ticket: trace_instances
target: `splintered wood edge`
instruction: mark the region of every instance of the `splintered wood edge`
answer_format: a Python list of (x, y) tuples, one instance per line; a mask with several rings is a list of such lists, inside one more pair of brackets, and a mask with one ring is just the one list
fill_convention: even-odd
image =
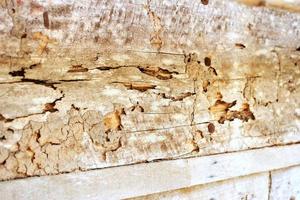
[(44, 198), (49, 199), (116, 199), (135, 197), (172, 190), (189, 187), (196, 185), (214, 182), (247, 175), (280, 169), (293, 166), (300, 165), (300, 144), (294, 144), (292, 145), (271, 147), (245, 151), (184, 159), (139, 164), (81, 172), (51, 176), (37, 177), (8, 181), (0, 182), (0, 194), (3, 199), (40, 199)]

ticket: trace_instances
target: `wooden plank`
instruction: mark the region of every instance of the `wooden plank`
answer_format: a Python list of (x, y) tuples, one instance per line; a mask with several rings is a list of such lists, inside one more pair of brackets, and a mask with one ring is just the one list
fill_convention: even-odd
[(241, 152), (223, 154), (204, 157), (198, 157), (186, 159), (165, 161), (119, 167), (76, 173), (65, 174), (53, 176), (38, 177), (8, 181), (0, 183), (0, 193), (2, 198), (7, 200), (26, 199), (39, 199), (43, 198), (54, 199), (113, 199), (128, 198), (183, 188), (232, 178), (257, 173), (283, 168), (300, 164), (300, 144), (287, 146), (258, 149)]
[(210, 0), (207, 6), (198, 0), (159, 0), (89, 1), (52, 1), (36, 0), (34, 4), (29, 1), (0, 1), (0, 64), (0, 180), (46, 175), (116, 166), (165, 159), (207, 155), (295, 143), (300, 141), (299, 107), (300, 103), (300, 75), (299, 29), (300, 15), (296, 13), (276, 11), (264, 8), (253, 8), (226, 0)]
[(300, 199), (300, 166), (297, 166), (289, 168), (275, 171), (271, 173), (272, 180), (270, 196), (270, 200), (285, 200), (285, 199), (289, 200), (293, 200)]
[(268, 173), (262, 173), (243, 177), (240, 177), (223, 181), (217, 182), (185, 188), (177, 190), (160, 193), (140, 197), (129, 199), (132, 200), (176, 200), (174, 199), (183, 200), (244, 200), (268, 200), (268, 184), (269, 180)]

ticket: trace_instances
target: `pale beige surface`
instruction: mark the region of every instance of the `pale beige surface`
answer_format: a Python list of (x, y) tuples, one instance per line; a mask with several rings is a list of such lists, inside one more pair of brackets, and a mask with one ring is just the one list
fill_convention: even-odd
[(300, 165), (259, 174), (251, 175), (208, 184), (201, 185), (165, 192), (138, 197), (131, 199), (140, 200), (176, 200), (191, 199), (204, 200), (213, 199), (217, 200), (221, 199), (242, 200), (252, 200), (256, 199), (261, 200), (295, 200), (299, 198), (300, 192)]
[[(46, 176), (0, 182), (0, 193), (3, 198), (7, 200), (13, 200), (24, 199), (28, 200), (45, 199), (74, 199), (78, 200), (91, 199), (121, 199), (171, 191), (169, 197), (180, 198), (173, 190), (195, 186), (196, 190), (183, 190), (188, 192), (182, 198), (197, 197), (200, 187), (200, 193), (207, 197), (219, 197), (224, 193), (224, 199), (230, 200), (229, 196), (231, 192), (234, 198), (245, 197), (249, 199), (265, 199), (271, 191), (271, 187), (269, 177), (263, 172), (294, 166), (300, 164), (300, 144), (287, 146), (266, 148), (233, 153), (229, 153), (218, 155), (150, 163), (146, 163), (102, 169), (93, 170), (86, 172), (77, 172), (52, 176)], [(297, 188), (298, 177), (289, 178), (282, 175), (281, 177), (285, 179), (293, 179), (294, 184), (293, 188)], [(237, 177), (250, 175), (257, 173), (263, 173), (263, 176), (251, 176), (241, 180)], [(218, 181), (231, 179), (236, 177), (236, 180), (227, 182), (224, 184), (215, 183), (209, 184)], [(274, 184), (280, 184), (281, 180), (274, 174)], [(196, 186), (200, 184), (207, 184), (207, 186), (201, 187)], [(207, 196), (209, 188), (211, 188), (211, 195)], [(294, 190), (285, 190), (289, 194)], [(282, 182), (284, 189), (287, 182)], [(252, 187), (249, 187), (249, 182), (253, 182)], [(228, 191), (223, 191), (226, 187)]]
[(272, 190), (270, 195), (270, 199), (274, 200), (278, 200), (285, 199), (295, 200), (300, 198), (300, 166), (296, 166), (286, 169), (279, 170), (271, 173), (272, 177)]
[(300, 106), (299, 99), (300, 70), (299, 65), (300, 14), (296, 12), (281, 11), (260, 7), (253, 8), (231, 1), (220, 0), (210, 1), (207, 6), (197, 0), (163, 1), (158, 0), (148, 1), (89, 1), (46, 1), (38, 0), (33, 2), (27, 1), (1, 1), (0, 16), (0, 128), (0, 180), (87, 170), (158, 160), (208, 155), (271, 146), (292, 144), (300, 142), (299, 127)]
[(130, 199), (133, 200), (213, 200), (211, 199), (218, 200), (268, 200), (268, 184), (269, 180), (268, 173), (263, 173), (261, 174), (257, 174), (218, 182), (186, 188), (172, 191), (144, 196)]

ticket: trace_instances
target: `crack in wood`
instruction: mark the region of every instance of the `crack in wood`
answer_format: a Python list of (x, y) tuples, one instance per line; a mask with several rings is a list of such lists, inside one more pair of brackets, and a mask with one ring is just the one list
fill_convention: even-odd
[(141, 82), (111, 82), (114, 83), (118, 83), (123, 85), (129, 90), (136, 90), (142, 92), (144, 92), (151, 89), (154, 89), (158, 86), (149, 83)]
[(268, 180), (268, 200), (271, 200), (272, 184), (272, 171), (269, 171), (268, 175), (269, 173)]
[[(281, 34), (268, 34), (279, 33), (288, 30), (283, 21), (294, 21), (297, 17), (287, 14), (279, 17), (275, 14), (260, 10), (256, 11), (242, 7), (237, 7), (256, 17), (254, 21), (241, 19), (245, 31), (239, 33), (239, 41), (225, 40), (220, 35), (231, 36), (236, 27), (234, 23), (227, 26), (232, 19), (230, 10), (239, 5), (223, 1), (221, 12), (216, 14), (213, 10), (221, 8), (217, 3), (211, 2), (210, 6), (200, 8), (205, 9), (203, 15), (199, 16), (199, 7), (195, 11), (192, 6), (186, 4), (183, 8), (179, 2), (164, 4), (148, 1), (146, 6), (147, 14), (132, 17), (131, 9), (111, 8), (103, 4), (104, 8), (110, 8), (108, 15), (100, 13), (96, 19), (116, 24), (115, 29), (123, 28), (117, 36), (107, 31), (102, 34), (110, 48), (100, 40), (96, 43), (89, 43), (89, 36), (94, 36), (95, 31), (90, 32), (85, 24), (68, 21), (69, 25), (79, 29), (64, 35), (60, 34), (60, 29), (54, 33), (48, 15), (53, 19), (55, 13), (49, 8), (39, 11), (41, 23), (37, 26), (31, 14), (25, 16), (21, 6), (9, 5), (9, 11), (13, 19), (3, 25), (9, 27), (8, 39), (10, 45), (2, 49), (1, 62), (4, 76), (0, 84), (16, 84), (7, 86), (22, 91), (21, 86), (37, 88), (36, 92), (31, 95), (26, 94), (34, 105), (27, 106), (25, 111), (21, 111), (20, 118), (41, 114), (45, 120), (42, 124), (30, 120), (30, 131), (26, 126), (18, 131), (32, 143), (22, 146), (22, 153), (18, 155), (21, 159), (18, 171), (20, 176), (34, 176), (36, 172), (42, 175), (62, 173), (68, 171), (91, 169), (116, 164), (110, 160), (125, 164), (156, 159), (172, 158), (183, 155), (190, 156), (192, 151), (197, 151), (196, 156), (231, 150), (231, 140), (246, 148), (275, 144), (291, 139), (285, 135), (293, 133), (297, 126), (285, 121), (296, 119), (282, 117), (280, 123), (273, 129), (283, 129), (273, 131), (264, 120), (272, 112), (290, 112), (276, 108), (263, 108), (256, 104), (255, 111), (260, 119), (246, 124), (242, 122), (255, 119), (248, 103), (243, 105), (240, 110), (233, 110), (235, 103), (245, 99), (249, 102), (256, 94), (255, 88), (260, 80), (252, 84), (252, 80), (268, 78), (272, 79), (277, 77), (278, 82), (291, 72), (285, 72), (285, 60), (280, 60), (281, 51), (277, 53), (279, 69), (276, 75), (271, 75), (261, 66), (252, 67), (252, 60), (260, 57), (255, 54), (271, 54), (266, 48), (282, 40)], [(18, 126), (19, 121), (11, 123), (3, 123), (14, 119), (5, 119), (6, 113), (14, 113), (13, 109), (8, 108), (0, 117), (0, 126)], [(267, 30), (256, 30), (258, 24), (255, 20), (266, 19)], [(110, 107), (119, 102), (129, 113), (126, 117), (122, 112)], [(289, 39), (284, 45), (286, 50), (299, 51), (292, 43), (294, 39)], [(225, 92), (226, 100), (215, 101), (214, 94), (221, 90)], [(150, 44), (158, 51), (152, 51), (148, 43), (142, 47), (140, 41), (150, 34)], [(297, 100), (292, 97), (286, 97), (291, 105), (281, 104), (287, 108), (295, 108)], [(140, 39), (125, 45), (121, 41), (128, 41), (127, 35), (133, 34)], [(208, 107), (217, 114), (223, 113), (222, 117), (211, 120)], [(3, 100), (6, 106), (22, 105), (22, 102)], [(269, 19), (264, 17), (269, 15), (283, 27), (274, 27)], [(203, 19), (207, 15), (215, 19), (209, 27), (204, 26), (208, 23)], [(192, 27), (195, 20), (201, 24), (191, 29), (178, 29), (174, 26)], [(53, 91), (32, 84), (42, 85), (55, 90), (61, 89), (61, 96)], [(291, 36), (297, 39), (298, 32), (291, 26)], [(44, 26), (50, 29), (45, 32), (33, 32)], [(82, 14), (74, 7), (70, 7), (68, 12)], [(45, 107), (42, 113), (34, 113), (39, 106)], [(130, 8), (141, 9), (142, 5), (130, 4)], [(220, 124), (234, 119), (239, 119), (236, 123)], [(169, 12), (176, 17), (158, 17), (162, 13), (171, 16)], [(144, 23), (150, 19), (153, 26), (149, 28)], [(82, 64), (70, 66), (70, 59)], [(126, 24), (126, 19), (132, 19), (130, 28)], [(242, 44), (244, 38), (250, 39), (247, 45)], [(40, 152), (35, 152), (38, 148), (37, 143), (44, 149)], [(97, 29), (109, 30), (106, 26), (102, 27), (98, 25)], [(64, 145), (70, 145), (61, 151), (57, 149)], [(172, 4), (175, 9), (164, 12)], [(29, 20), (25, 31), (23, 21)], [(11, 91), (7, 91), (10, 99), (14, 95)], [(21, 44), (14, 42), (16, 38), (21, 40)], [(1, 170), (7, 168), (8, 159)], [(34, 126), (40, 126), (44, 128), (36, 130)], [(0, 139), (7, 140), (10, 138), (1, 136)], [(36, 168), (32, 173), (32, 163)], [(291, 117), (295, 110), (290, 109)], [(223, 26), (224, 19), (229, 22)], [(186, 51), (198, 53), (185, 54)], [(272, 140), (279, 135), (278, 141)], [(55, 119), (57, 115), (64, 119)], [(162, 30), (164, 24), (168, 29)], [(268, 66), (275, 63), (271, 60)], [(296, 96), (297, 88), (292, 95)], [(48, 96), (47, 91), (54, 93)], [(37, 64), (29, 64), (38, 60)], [(222, 111), (216, 111), (223, 106)], [(251, 139), (251, 145), (246, 144)], [(45, 164), (40, 161), (50, 161)], [(241, 127), (237, 132), (236, 126)], [(52, 99), (52, 95), (59, 96)], [(56, 164), (53, 160), (60, 160)], [(72, 166), (67, 169), (66, 164)], [(269, 93), (265, 90), (259, 91)]]
[(138, 68), (141, 72), (146, 74), (150, 76), (156, 77), (157, 79), (164, 80), (172, 79), (173, 78), (173, 74), (178, 74), (178, 72), (172, 72), (166, 69), (165, 69), (158, 67), (152, 67), (150, 66), (146, 67), (138, 66)]
[(158, 97), (159, 95), (160, 97), (165, 99), (169, 99), (173, 101), (182, 101), (186, 98), (196, 95), (196, 93), (194, 92), (184, 92), (186, 93), (182, 93), (177, 96), (174, 96), (168, 95), (165, 93), (158, 93)]
[(90, 69), (84, 67), (81, 65), (72, 65), (72, 66), (67, 72), (71, 73), (82, 72), (86, 72)]

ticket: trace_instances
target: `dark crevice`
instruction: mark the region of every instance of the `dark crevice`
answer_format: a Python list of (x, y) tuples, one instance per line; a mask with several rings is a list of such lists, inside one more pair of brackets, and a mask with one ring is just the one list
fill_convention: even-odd
[(43, 14), (43, 19), (45, 29), (46, 27), (48, 30), (50, 25), (49, 20), (49, 16), (47, 11), (46, 10)]
[(23, 67), (19, 70), (17, 70), (9, 72), (9, 76), (10, 75), (14, 77), (20, 76), (21, 77), (25, 78), (26, 70), (29, 69), (33, 69), (41, 66), (41, 63), (34, 63), (36, 64), (32, 64), (27, 68)]
[(88, 72), (89, 69), (84, 67), (81, 65), (74, 65), (66, 72), (70, 73), (81, 72)]
[(131, 82), (133, 83), (127, 82), (112, 82), (114, 83), (118, 83), (122, 84), (129, 90), (137, 90), (141, 92), (144, 92), (150, 89), (154, 89), (158, 86), (152, 84), (146, 83), (140, 82), (142, 83), (136, 82), (137, 83)]
[(62, 96), (59, 98), (50, 103), (46, 103), (44, 108), (43, 111), (44, 112), (48, 112), (46, 111), (53, 112), (57, 112), (58, 110), (59, 109), (55, 108), (55, 106), (57, 102), (62, 100), (65, 96), (65, 94), (61, 91)]
[(11, 122), (17, 119), (25, 118), (28, 117), (41, 114), (44, 114), (44, 112), (40, 112), (38, 113), (34, 113), (22, 116), (15, 117), (13, 118), (7, 118), (6, 117), (5, 122)]
[(61, 84), (58, 82), (51, 82), (51, 83), (46, 80), (32, 79), (27, 78), (23, 78), (22, 77), (21, 82), (28, 82), (36, 84), (41, 85), (52, 88), (52, 89), (56, 90), (58, 88), (53, 85), (57, 84)]
[(107, 66), (104, 66), (100, 67), (94, 68), (101, 71), (106, 71), (111, 70), (118, 69), (122, 67), (126, 67), (125, 66), (111, 67)]
[(135, 68), (139, 69), (139, 71), (148, 75), (151, 76), (155, 77), (161, 80), (167, 80), (173, 78), (173, 74), (179, 74), (178, 72), (174, 71), (169, 71), (169, 70), (158, 67), (150, 66), (144, 66), (132, 65), (129, 65), (125, 66), (114, 66), (116, 67), (103, 66), (95, 68), (93, 68), (101, 71), (105, 71), (118, 69), (123, 68), (129, 68), (127, 67)]
[(21, 36), (21, 39), (25, 39), (27, 37), (27, 33), (23, 33)]
[(174, 71), (169, 71), (169, 70), (158, 67), (143, 67), (139, 66), (138, 68), (141, 72), (146, 74), (150, 76), (156, 77), (157, 79), (164, 80), (172, 79), (173, 78), (173, 74), (179, 74), (178, 72)]
[(276, 76), (277, 80), (277, 95), (276, 95), (277, 97), (276, 102), (278, 102), (279, 97), (279, 93), (280, 83), (282, 71), (282, 66), (280, 54), (277, 50), (273, 49), (275, 50), (270, 51), (274, 53), (275, 53), (276, 56), (278, 61), (278, 71)]
[(143, 113), (145, 111), (143, 107), (138, 103), (140, 102), (137, 102), (136, 105), (135, 105), (131, 107), (130, 108), (131, 113), (132, 112), (136, 110), (137, 110)]
[(9, 122), (13, 121), (13, 119), (5, 118), (1, 113), (0, 116), (0, 121)]
[(269, 174), (268, 179), (269, 177), (268, 186), (268, 200), (272, 199), (271, 198), (272, 186), (272, 173), (270, 170)]
[(59, 82), (79, 82), (88, 81), (92, 81), (89, 79), (70, 79), (68, 80), (59, 80)]
[[(193, 59), (192, 58), (194, 54), (190, 53), (186, 53), (188, 54), (184, 54), (184, 63), (187, 64), (191, 62), (192, 62)], [(199, 65), (201, 62), (202, 61), (199, 61)]]
[(170, 96), (164, 93), (158, 93), (159, 96), (165, 99), (169, 99), (173, 101), (181, 101), (188, 97), (195, 95), (197, 94), (193, 92), (194, 93), (190, 92), (185, 92), (187, 93), (182, 93), (178, 96)]
[[(53, 101), (54, 102), (46, 103), (44, 106), (44, 108), (42, 112), (29, 114), (28, 115), (20, 116), (13, 118), (5, 118), (1, 113), (0, 116), (0, 121), (9, 122), (11, 122), (15, 120), (16, 119), (24, 118), (27, 117), (40, 114), (44, 114), (47, 112), (57, 112), (58, 110), (55, 106), (57, 102), (62, 100), (65, 96), (65, 95), (62, 90), (60, 90), (61, 96)], [(28, 82), (49, 87), (55, 90), (58, 88), (53, 85), (55, 84), (60, 84), (58, 83), (49, 83), (45, 80), (29, 79), (22, 78), (20, 82)]]
[(43, 86), (49, 87), (53, 89), (54, 89), (58, 88), (54, 86), (57, 84), (61, 84), (63, 82), (76, 82), (87, 81), (91, 81), (91, 79), (76, 79), (62, 80), (58, 80), (54, 82), (52, 80), (51, 82), (48, 80), (43, 80), (27, 78), (23, 78), (19, 81), (3, 82), (0, 83), (1, 84), (10, 84), (26, 82), (33, 83), (40, 85), (45, 85)]
[(0, 115), (0, 121), (5, 121), (6, 118), (1, 114)]
[(115, 70), (115, 69), (126, 68), (130, 67), (133, 68), (137, 68), (140, 66), (134, 65), (121, 65), (117, 66), (113, 66), (115, 67), (107, 66), (102, 66), (94, 68), (95, 69), (102, 71)]
[(71, 107), (76, 110), (79, 111), (80, 109), (81, 108), (77, 107), (73, 104), (72, 103)]
[(9, 76), (10, 75), (14, 77), (18, 76), (25, 77), (25, 72), (26, 74), (25, 70), (26, 69), (22, 67), (20, 70), (13, 71), (9, 72)]
[(212, 72), (212, 75), (213, 73), (216, 77), (218, 74), (215, 68), (211, 67), (210, 66), (208, 70), (211, 72)]
[(152, 66), (145, 66), (131, 65), (128, 65), (124, 66), (117, 66), (113, 67), (107, 66), (103, 66), (95, 68), (93, 68), (102, 71), (106, 71), (118, 69), (123, 68), (127, 68), (131, 67), (132, 68), (136, 68), (141, 72), (150, 76), (155, 77), (158, 79), (163, 80), (167, 80), (172, 79), (174, 74), (179, 74), (179, 72), (175, 71), (169, 71), (169, 70), (158, 67)]
[(207, 66), (211, 66), (211, 58), (207, 57), (205, 57), (204, 60), (204, 64)]
[(45, 107), (43, 111), (45, 112), (49, 111), (50, 112), (57, 112), (58, 110), (59, 109), (55, 108), (55, 106), (57, 102), (62, 100), (65, 96), (65, 95), (62, 90), (61, 91), (60, 89), (61, 97), (56, 99), (51, 103), (45, 104)]
[(29, 69), (34, 69), (40, 67), (41, 67), (41, 63), (36, 63), (31, 65), (30, 64)]
[(112, 67), (105, 66), (101, 67), (94, 68), (97, 69), (101, 71), (107, 71), (113, 69), (118, 69), (122, 67)]
[(243, 49), (247, 47), (243, 44), (241, 43), (237, 43), (234, 45), (238, 48)]
[(17, 119), (25, 118), (28, 117), (41, 114), (45, 114), (47, 112), (56, 112), (59, 110), (55, 108), (55, 106), (57, 102), (57, 101), (61, 101), (65, 96), (61, 90), (62, 96), (60, 98), (56, 99), (52, 102), (51, 103), (47, 103), (46, 102), (45, 107), (42, 112), (34, 113), (22, 116), (20, 116), (13, 118), (4, 118), (3, 121), (6, 122), (11, 122)]

